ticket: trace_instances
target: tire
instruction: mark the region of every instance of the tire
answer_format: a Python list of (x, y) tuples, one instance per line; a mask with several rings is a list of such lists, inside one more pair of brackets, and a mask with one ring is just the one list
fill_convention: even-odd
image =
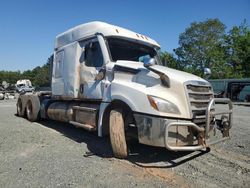
[(32, 122), (37, 121), (39, 118), (40, 105), (40, 101), (38, 97), (39, 96), (34, 95), (30, 95), (28, 100), (27, 102), (26, 111), (27, 119)]
[(26, 102), (24, 99), (24, 97), (19, 97), (17, 103), (17, 115), (20, 117), (25, 117), (26, 113), (25, 114)]
[(125, 126), (122, 110), (118, 109), (116, 110), (111, 110), (110, 115), (110, 125), (109, 129), (110, 133), (110, 139), (113, 152), (114, 156), (118, 158), (127, 158), (128, 156), (128, 149), (126, 141), (125, 132)]

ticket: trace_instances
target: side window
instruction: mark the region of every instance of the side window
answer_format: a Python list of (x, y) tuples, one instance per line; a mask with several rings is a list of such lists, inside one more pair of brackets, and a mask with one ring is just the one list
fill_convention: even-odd
[(95, 41), (97, 42), (92, 42), (88, 43), (85, 47), (85, 65), (89, 67), (102, 67), (103, 63), (103, 57), (100, 46), (99, 42)]
[(55, 78), (58, 78), (62, 77), (63, 61), (64, 55), (64, 51), (60, 51), (56, 53), (55, 64)]

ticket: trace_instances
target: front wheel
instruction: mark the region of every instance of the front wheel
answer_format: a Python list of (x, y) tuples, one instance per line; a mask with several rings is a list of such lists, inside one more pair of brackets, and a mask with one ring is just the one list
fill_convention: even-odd
[(110, 125), (109, 129), (110, 133), (110, 139), (113, 152), (114, 156), (118, 158), (127, 158), (128, 156), (128, 149), (126, 141), (125, 130), (125, 123), (121, 109), (114, 109), (116, 110), (111, 110), (110, 115)]

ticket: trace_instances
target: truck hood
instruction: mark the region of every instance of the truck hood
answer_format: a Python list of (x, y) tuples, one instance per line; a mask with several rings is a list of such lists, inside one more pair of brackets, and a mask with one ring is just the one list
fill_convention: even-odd
[[(188, 81), (199, 81), (207, 83), (205, 84), (210, 84), (207, 81), (195, 75), (185, 72), (174, 69), (159, 65), (154, 65), (150, 67), (155, 70), (157, 70), (156, 71), (164, 74), (170, 78), (170, 82), (171, 80), (175, 80), (179, 82), (180, 83), (184, 83)], [(128, 61), (126, 61), (120, 60), (116, 62), (116, 65), (132, 69), (139, 70), (147, 70), (147, 68), (145, 68), (142, 62)]]
[[(121, 97), (122, 95), (125, 102), (126, 100), (128, 105), (134, 107), (130, 108), (134, 111), (157, 115), (161, 116), (179, 118), (192, 119), (192, 111), (191, 113), (189, 98), (186, 85), (188, 84), (195, 85), (210, 85), (207, 81), (197, 76), (184, 72), (158, 65), (154, 65), (149, 68), (144, 67), (143, 62), (125, 61), (117, 61), (114, 68), (115, 72), (114, 80), (112, 83), (112, 97), (115, 98), (116, 96)], [(157, 111), (150, 106), (148, 100), (148, 96), (152, 96), (160, 98), (170, 102), (176, 106), (179, 109), (180, 113), (176, 114)], [(162, 74), (167, 75), (169, 84), (167, 85), (162, 84), (161, 76)]]

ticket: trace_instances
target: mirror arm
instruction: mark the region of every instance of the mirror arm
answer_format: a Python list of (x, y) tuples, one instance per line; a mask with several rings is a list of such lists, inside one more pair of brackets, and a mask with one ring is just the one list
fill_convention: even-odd
[(149, 66), (151, 67), (146, 67), (147, 69), (159, 75), (161, 80), (162, 85), (168, 88), (170, 88), (170, 81), (169, 77), (165, 74), (161, 72), (154, 69), (153, 66)]
[(104, 79), (106, 74), (106, 69), (105, 68), (101, 68), (101, 69), (95, 77), (95, 81), (99, 81)]

